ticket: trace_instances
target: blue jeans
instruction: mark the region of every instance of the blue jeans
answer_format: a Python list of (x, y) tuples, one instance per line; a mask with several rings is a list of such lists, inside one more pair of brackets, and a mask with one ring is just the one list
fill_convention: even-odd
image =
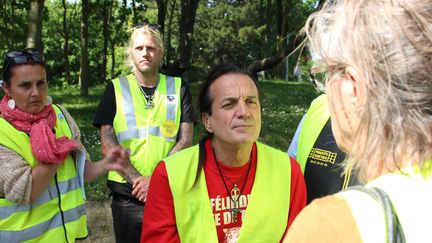
[(133, 198), (129, 198), (125, 196), (115, 193), (113, 193), (113, 197), (111, 207), (112, 211), (114, 231), (115, 235), (116, 243), (131, 243), (140, 242), (141, 233), (142, 229), (142, 221), (144, 209), (144, 204)]

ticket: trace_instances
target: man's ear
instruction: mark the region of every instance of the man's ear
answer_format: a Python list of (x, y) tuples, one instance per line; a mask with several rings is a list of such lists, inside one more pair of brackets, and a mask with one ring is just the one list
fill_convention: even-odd
[(203, 113), (201, 116), (203, 124), (204, 124), (204, 126), (207, 131), (207, 132), (211, 133), (213, 132), (211, 127), (210, 120), (210, 115), (207, 113)]

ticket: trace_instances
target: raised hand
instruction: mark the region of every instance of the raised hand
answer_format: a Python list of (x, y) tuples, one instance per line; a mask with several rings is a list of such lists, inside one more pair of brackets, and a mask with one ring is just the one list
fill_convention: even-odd
[(132, 164), (130, 162), (129, 154), (127, 150), (119, 146), (115, 146), (117, 147), (113, 147), (109, 148), (104, 159), (105, 165), (107, 170), (113, 170), (118, 172), (122, 174), (125, 171), (130, 167), (132, 167)]

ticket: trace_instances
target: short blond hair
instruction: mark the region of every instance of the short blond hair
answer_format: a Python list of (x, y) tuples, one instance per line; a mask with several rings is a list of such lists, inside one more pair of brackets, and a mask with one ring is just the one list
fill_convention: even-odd
[[(156, 29), (151, 27), (149, 24), (145, 24), (138, 27), (134, 27), (131, 34), (129, 41), (129, 45), (126, 51), (126, 54), (128, 58), (128, 65), (131, 67), (132, 71), (135, 71), (135, 66), (132, 60), (131, 55), (131, 51), (133, 47), (133, 43), (137, 35), (151, 35), (159, 49), (162, 53), (164, 56), (165, 51), (163, 43), (163, 36), (160, 30), (156, 30)], [(161, 66), (162, 64), (162, 59), (160, 64)]]
[(412, 161), (422, 167), (424, 160), (431, 159), (432, 149), (432, 0), (334, 0), (331, 4), (327, 4), (318, 12), (310, 16), (305, 27), (311, 49), (319, 54), (326, 62), (344, 66), (351, 66), (358, 70), (365, 79), (363, 84), (365, 105), (359, 110), (360, 124), (354, 136), (352, 149), (347, 156), (347, 168), (351, 167), (357, 171), (360, 179), (367, 181), (379, 176), (383, 171), (398, 171), (406, 161), (402, 161), (401, 154), (406, 158), (413, 156), (418, 159)]

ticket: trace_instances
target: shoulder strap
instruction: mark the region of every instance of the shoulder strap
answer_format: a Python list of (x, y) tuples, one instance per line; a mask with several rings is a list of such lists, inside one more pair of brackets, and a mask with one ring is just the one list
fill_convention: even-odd
[(385, 222), (387, 229), (386, 228), (387, 234), (387, 243), (404, 243), (406, 242), (403, 230), (400, 224), (398, 217), (390, 200), (387, 194), (384, 190), (375, 187), (367, 188), (363, 186), (353, 186), (348, 189), (361, 191), (367, 194), (373, 198), (380, 203), (384, 210), (385, 216)]

